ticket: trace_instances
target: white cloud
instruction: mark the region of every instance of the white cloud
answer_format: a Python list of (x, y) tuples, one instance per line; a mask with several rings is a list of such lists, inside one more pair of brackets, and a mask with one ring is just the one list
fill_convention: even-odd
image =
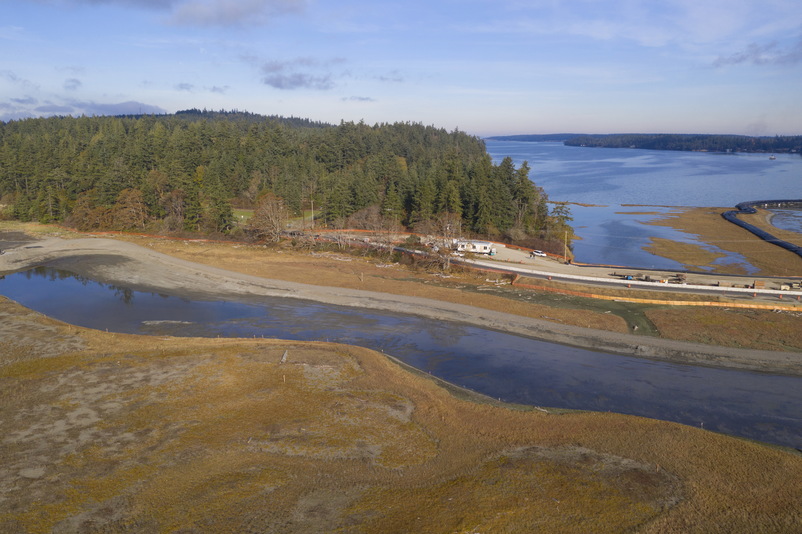
[(308, 57), (304, 57), (286, 61), (275, 60), (263, 61), (249, 56), (242, 59), (252, 64), (257, 64), (261, 74), (261, 80), (263, 84), (282, 90), (311, 89), (318, 90), (329, 90), (335, 86), (331, 69), (333, 65), (344, 63), (345, 59), (337, 58), (323, 61)]
[(82, 86), (82, 82), (78, 79), (74, 78), (69, 78), (64, 81), (63, 88), (69, 91), (74, 91), (78, 89)]
[(16, 85), (27, 91), (33, 91), (38, 90), (38, 85), (28, 80), (17, 75), (14, 71), (4, 70), (0, 72), (0, 79), (4, 79), (14, 85)]
[(383, 82), (400, 83), (404, 81), (404, 78), (398, 70), (394, 70), (384, 75), (381, 75), (377, 77), (378, 80)]
[(177, 4), (171, 17), (171, 21), (178, 24), (187, 25), (214, 26), (254, 26), (268, 24), (278, 17), (304, 12), (306, 5), (306, 0), (186, 0)]
[(802, 62), (802, 37), (793, 45), (786, 48), (782, 48), (775, 42), (764, 44), (750, 43), (746, 48), (742, 50), (727, 56), (721, 56), (712, 63), (716, 67), (720, 67), (728, 65), (750, 64), (755, 65), (794, 65)]
[(628, 40), (644, 46), (655, 47), (672, 44), (682, 47), (731, 41), (737, 42), (782, 30), (789, 31), (802, 25), (802, 13), (797, 2), (782, 0), (669, 0), (658, 2), (646, 2), (634, 0), (573, 0), (569, 2), (511, 2), (496, 4), (495, 15), (476, 24), (472, 21), (456, 22), (463, 31), (504, 34), (525, 33), (535, 36), (570, 36), (602, 41)]
[(272, 87), (283, 90), (306, 89), (326, 90), (335, 87), (330, 75), (316, 76), (304, 73), (297, 73), (269, 72), (264, 75), (262, 79), (263, 83)]
[(32, 97), (28, 96), (30, 97), (20, 98), (11, 98), (10, 100), (15, 103), (21, 105), (35, 105), (39, 102), (36, 98)]
[(176, 24), (206, 26), (249, 26), (266, 24), (283, 15), (304, 12), (308, 0), (40, 0), (46, 3), (61, 5), (104, 5), (164, 11), (170, 11), (169, 21)]
[[(686, 121), (688, 129), (718, 113), (719, 131), (733, 128), (733, 116), (739, 116), (738, 128), (754, 120), (754, 110), (765, 109), (769, 129), (781, 130), (776, 120), (801, 124), (793, 90), (800, 82), (802, 11), (797, 0), (457, 0), (390, 2), (359, 0), (18, 0), (0, 25), (0, 94), (0, 117), (29, 116), (64, 105), (78, 114), (124, 114), (196, 107), (245, 108), (254, 112), (290, 114), (335, 122), (344, 119), (441, 121), (445, 126), (497, 123), (492, 129), (503, 132), (507, 125), (548, 120), (558, 128), (567, 120), (607, 120), (611, 131), (645, 113), (632, 102), (641, 98), (650, 103), (642, 109), (667, 109), (652, 128)], [(722, 86), (709, 101), (729, 103), (715, 112), (693, 106), (701, 92), (715, 84)], [(607, 114), (598, 111), (605, 105), (616, 110)], [(79, 60), (84, 68), (67, 67)]]
[(175, 4), (183, 0), (38, 0), (38, 3), (58, 5), (56, 6), (87, 5), (91, 6), (100, 5), (108, 5), (130, 7), (150, 9), (165, 9), (169, 8)]

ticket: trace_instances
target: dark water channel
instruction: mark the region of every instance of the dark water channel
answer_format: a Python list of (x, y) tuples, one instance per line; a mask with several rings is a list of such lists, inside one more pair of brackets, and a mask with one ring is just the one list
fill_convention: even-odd
[(362, 310), (284, 298), (260, 298), (251, 302), (193, 301), (102, 284), (61, 271), (41, 268), (0, 279), (0, 293), (32, 309), (71, 324), (112, 331), (153, 335), (254, 337), (259, 336), (298, 340), (326, 340), (358, 345), (380, 350), (440, 378), (502, 400), (530, 405), (617, 412), (674, 421), (711, 430), (802, 449), (802, 378), (687, 366), (590, 351), (454, 323), (439, 322), (413, 316)]

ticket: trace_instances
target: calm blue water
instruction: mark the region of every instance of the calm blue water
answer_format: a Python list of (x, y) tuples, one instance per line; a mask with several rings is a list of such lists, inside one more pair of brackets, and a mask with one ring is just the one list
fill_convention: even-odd
[(802, 233), (802, 210), (788, 209), (772, 209), (773, 216), (771, 222), (775, 227), (800, 233)]
[[(775, 160), (770, 160), (767, 154), (725, 154), (653, 150), (568, 147), (556, 142), (516, 142), (487, 140), (487, 151), (496, 162), (508, 156), (518, 165), (527, 160), (531, 169), (530, 178), (545, 190), (551, 200), (594, 205), (598, 207), (571, 206), (576, 234), (582, 239), (574, 242), (574, 252), (578, 261), (585, 262), (669, 269), (682, 267), (675, 262), (651, 254), (641, 249), (649, 243), (649, 236), (665, 237), (700, 244), (695, 236), (645, 224), (670, 210), (651, 206), (691, 207), (698, 206), (731, 207), (742, 201), (767, 199), (802, 198), (802, 155), (777, 154)], [(755, 270), (740, 256), (729, 254), (723, 261), (742, 264), (748, 272)], [(705, 246), (712, 251), (728, 254), (718, 248)], [(627, 205), (650, 206), (646, 209)]]
[(793, 447), (802, 447), (802, 378), (786, 377), (672, 364), (579, 349), (473, 327), (398, 314), (374, 312), (283, 298), (261, 298), (250, 303), (193, 301), (106, 285), (50, 269), (38, 269), (0, 279), (0, 293), (34, 310), (69, 323), (104, 330), (155, 335), (194, 336), (274, 337), (297, 340), (327, 340), (368, 347), (384, 352), (443, 379), (505, 401), (543, 406), (618, 412), (674, 421), (717, 431)]
[(575, 147), (568, 147), (556, 142), (516, 142), (487, 140), (487, 152), (497, 161), (509, 155), (517, 165), (527, 159), (531, 168), (530, 178), (545, 189), (551, 200), (593, 204), (616, 205), (631, 204), (673, 206), (713, 206), (734, 207), (738, 202), (771, 198), (800, 198), (802, 194), (802, 155), (778, 154), (775, 160), (770, 160), (767, 154), (724, 154), (695, 152)]

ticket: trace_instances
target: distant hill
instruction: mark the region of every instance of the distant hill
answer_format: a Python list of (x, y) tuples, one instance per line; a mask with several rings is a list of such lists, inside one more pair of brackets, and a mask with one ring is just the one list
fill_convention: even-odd
[(565, 141), (565, 145), (572, 146), (605, 147), (610, 148), (638, 148), (658, 150), (699, 151), (722, 152), (761, 152), (784, 153), (802, 153), (802, 136), (791, 136), (755, 137), (735, 135), (701, 134), (610, 134), (606, 135), (586, 135), (574, 137)]
[(560, 141), (569, 146), (617, 148), (635, 148), (657, 150), (727, 152), (802, 153), (802, 136), (775, 136), (755, 137), (736, 135), (702, 134), (599, 134), (595, 135), (583, 134), (542, 134), (538, 135), (523, 135), (497, 136), (486, 138), (491, 140), (540, 142), (545, 141)]
[[(204, 109), (191, 108), (189, 109), (176, 111), (174, 116), (190, 121), (197, 121), (214, 120), (245, 123), (263, 123), (267, 122), (297, 128), (334, 128), (333, 124), (293, 116), (287, 117), (276, 115), (264, 115), (238, 110), (221, 110), (217, 111)], [(157, 117), (171, 117), (169, 114), (160, 115), (146, 114), (127, 114), (123, 115), (116, 115), (115, 118), (126, 119), (137, 119)]]
[(193, 108), (191, 109), (177, 111), (174, 115), (191, 120), (226, 120), (234, 122), (251, 122), (255, 123), (266, 122), (271, 122), (297, 128), (330, 128), (335, 126), (329, 123), (291, 116), (287, 117), (276, 115), (263, 115), (237, 110), (225, 111), (227, 110), (216, 111)]

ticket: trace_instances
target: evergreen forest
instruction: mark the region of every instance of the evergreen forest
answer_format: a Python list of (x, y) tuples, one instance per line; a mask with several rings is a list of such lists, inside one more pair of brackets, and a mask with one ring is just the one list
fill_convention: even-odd
[(532, 239), (561, 241), (570, 220), (567, 208), (560, 204), (549, 214), (546, 193), (530, 180), (526, 162), (517, 168), (509, 158), (496, 164), (490, 158), (481, 139), (464, 133), (411, 123), (369, 125), (350, 122), (332, 125), (301, 119), (258, 115), (237, 111), (186, 110), (173, 115), (50, 117), (0, 123), (0, 197), (8, 215), (19, 220), (67, 224), (82, 230), (117, 230), (177, 233), (230, 234), (246, 231), (235, 224), (234, 208), (253, 209), (266, 197), (279, 202), (291, 217), (313, 212), (316, 225), (341, 228), (386, 222), (421, 232), (432, 232), (443, 219), (459, 224), (461, 234), (519, 242)]

